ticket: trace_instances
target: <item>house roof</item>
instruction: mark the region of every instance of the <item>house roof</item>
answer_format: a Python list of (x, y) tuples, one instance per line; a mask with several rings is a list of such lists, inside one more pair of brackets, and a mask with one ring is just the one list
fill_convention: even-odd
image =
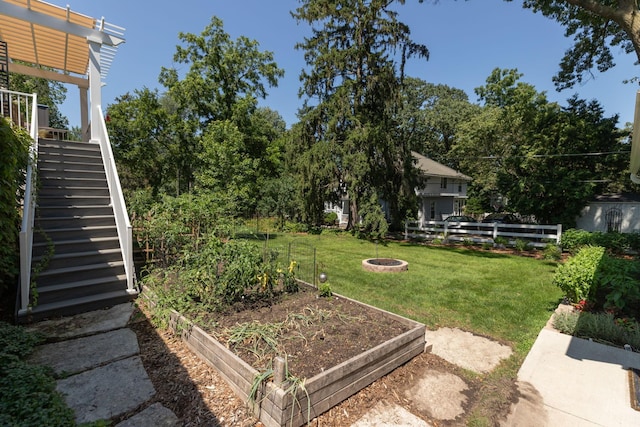
[(416, 161), (416, 165), (421, 172), (425, 175), (428, 176), (444, 178), (453, 178), (467, 181), (471, 181), (472, 178), (456, 170), (446, 166), (431, 159), (416, 152), (412, 152), (412, 155)]
[(620, 193), (616, 194), (612, 194), (598, 195), (594, 197), (593, 202), (610, 203), (636, 203), (640, 202), (640, 194), (634, 193)]

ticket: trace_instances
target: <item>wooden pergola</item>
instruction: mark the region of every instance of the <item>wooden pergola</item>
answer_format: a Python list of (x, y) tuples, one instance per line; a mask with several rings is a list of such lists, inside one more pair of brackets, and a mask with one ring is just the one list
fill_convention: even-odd
[(8, 44), (9, 73), (17, 73), (75, 85), (80, 89), (81, 127), (85, 139), (95, 139), (94, 130), (88, 135), (89, 123), (98, 123), (97, 109), (91, 107), (101, 104), (101, 87), (119, 45), (124, 42), (124, 29), (70, 10), (68, 6), (64, 8), (38, 0), (0, 0), (0, 39)]

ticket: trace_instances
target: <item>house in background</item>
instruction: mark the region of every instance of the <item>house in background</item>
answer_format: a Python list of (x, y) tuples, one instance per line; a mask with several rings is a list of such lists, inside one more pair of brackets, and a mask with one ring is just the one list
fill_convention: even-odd
[(440, 221), (451, 215), (458, 215), (463, 213), (467, 198), (467, 187), (472, 178), (420, 154), (414, 152), (413, 155), (417, 162), (416, 165), (425, 179), (425, 183), (424, 187), (416, 190), (419, 200), (418, 218), (420, 222), (433, 220)]
[[(418, 217), (419, 221), (442, 220), (450, 215), (462, 214), (467, 198), (467, 187), (471, 178), (457, 171), (420, 154), (413, 152), (412, 154), (416, 162), (416, 166), (420, 171), (424, 180), (424, 187), (416, 189), (416, 193), (419, 198)], [(339, 226), (346, 227), (349, 217), (349, 200), (345, 190), (339, 203), (325, 203), (325, 212), (336, 212)], [(386, 201), (381, 201), (382, 208), (388, 217), (389, 214)]]
[(625, 233), (640, 232), (640, 194), (625, 193), (623, 194), (603, 195), (597, 196), (587, 204), (576, 221), (577, 228), (591, 232), (595, 231), (606, 232), (620, 232)]

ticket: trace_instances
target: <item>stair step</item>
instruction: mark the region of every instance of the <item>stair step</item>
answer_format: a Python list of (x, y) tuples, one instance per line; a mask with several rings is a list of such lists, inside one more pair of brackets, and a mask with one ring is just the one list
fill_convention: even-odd
[[(93, 265), (101, 263), (116, 262), (122, 260), (122, 252), (120, 248), (99, 249), (88, 250), (77, 252), (60, 253), (56, 251), (49, 261), (46, 267), (48, 269), (55, 270), (65, 268), (78, 267), (86, 265)], [(32, 257), (32, 261), (35, 265), (42, 260), (45, 256), (41, 255)]]
[(39, 177), (42, 185), (57, 186), (74, 186), (79, 187), (84, 185), (91, 186), (100, 186), (100, 184), (106, 183), (106, 176), (102, 178), (76, 177), (69, 177), (53, 176), (45, 178)]
[(57, 186), (51, 185), (47, 184), (41, 186), (38, 196), (43, 197), (52, 196), (56, 197), (68, 195), (69, 196), (109, 196), (109, 190), (107, 185), (101, 186), (85, 186), (81, 187), (75, 186), (65, 186), (59, 185)]
[(97, 196), (85, 195), (80, 195), (76, 196), (72, 195), (43, 195), (38, 197), (37, 202), (40, 207), (67, 206), (92, 206), (101, 205), (105, 206), (110, 204), (111, 201), (109, 196), (95, 195)]
[(48, 269), (41, 272), (35, 278), (38, 288), (83, 280), (93, 279), (108, 276), (115, 276), (125, 274), (124, 265), (124, 261), (116, 261), (67, 267), (52, 269)]
[(57, 169), (49, 167), (43, 167), (39, 169), (38, 175), (41, 179), (60, 178), (69, 178), (92, 179), (98, 179), (104, 181), (106, 180), (106, 176), (103, 169), (96, 171), (85, 170), (74, 168), (76, 169)]
[(100, 145), (96, 143), (88, 142), (66, 141), (57, 140), (53, 139), (39, 138), (38, 147), (39, 151), (56, 150), (61, 150), (68, 151), (68, 150), (95, 151), (100, 152)]
[(106, 268), (119, 267), (125, 264), (121, 261), (115, 261), (117, 262), (112, 262), (93, 264), (78, 266), (68, 267), (51, 270), (44, 271), (40, 273), (39, 277), (57, 275), (61, 274), (74, 273), (84, 272), (101, 268)]
[(48, 318), (71, 315), (101, 309), (133, 300), (137, 294), (137, 292), (130, 293), (126, 290), (115, 291), (55, 302), (50, 304), (42, 303), (35, 306), (27, 313), (21, 315), (19, 321), (24, 322), (30, 322)]
[(91, 205), (75, 206), (73, 205), (69, 206), (63, 205), (61, 206), (37, 206), (36, 217), (45, 218), (65, 217), (84, 216), (107, 215), (113, 215), (113, 210), (111, 206), (107, 205)]
[(72, 282), (66, 282), (62, 284), (39, 287), (40, 294), (50, 294), (62, 291), (69, 291), (80, 288), (87, 287), (96, 287), (107, 284), (118, 284), (121, 288), (126, 288), (126, 274), (122, 274), (118, 275), (112, 275), (91, 279), (83, 280)]
[(104, 173), (104, 167), (102, 163), (78, 162), (62, 162), (44, 161), (38, 163), (38, 169), (41, 171), (54, 171), (58, 173), (63, 172), (81, 172)]
[(42, 286), (38, 288), (38, 303), (46, 304), (81, 297), (85, 297), (94, 294), (101, 294), (126, 289), (127, 285), (126, 280), (126, 275), (122, 274), (120, 275), (110, 275), (93, 279), (83, 280), (71, 282), (66, 282), (58, 285)]
[[(55, 254), (65, 254), (77, 252), (83, 252), (95, 250), (120, 249), (118, 235), (106, 237), (63, 240), (51, 242), (54, 246)], [(33, 244), (33, 258), (47, 254), (49, 242), (44, 241)]]
[(97, 215), (58, 217), (37, 218), (35, 221), (36, 226), (41, 228), (46, 233), (53, 230), (62, 228), (63, 229), (67, 229), (73, 227), (82, 228), (80, 227), (103, 226), (115, 225), (115, 218), (113, 214), (109, 215)]
[(40, 152), (38, 156), (38, 165), (57, 164), (103, 164), (101, 156), (99, 152), (95, 154), (89, 152), (87, 153), (77, 153), (55, 152)]
[(67, 239), (65, 240), (105, 237), (110, 237), (117, 236), (117, 229), (115, 225), (103, 226), (71, 227), (65, 228), (59, 228), (47, 230), (34, 230), (34, 243), (38, 243), (47, 242), (45, 236), (54, 241)]

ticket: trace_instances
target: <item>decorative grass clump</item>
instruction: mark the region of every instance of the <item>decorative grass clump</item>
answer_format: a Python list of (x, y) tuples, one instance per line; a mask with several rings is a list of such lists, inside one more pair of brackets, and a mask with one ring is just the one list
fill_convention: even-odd
[(563, 333), (582, 338), (589, 339), (606, 344), (618, 346), (622, 347), (626, 344), (630, 345), (635, 351), (640, 351), (640, 324), (636, 321), (625, 318), (615, 318), (611, 313), (597, 313), (575, 311), (560, 313), (554, 315), (553, 322), (554, 327)]

